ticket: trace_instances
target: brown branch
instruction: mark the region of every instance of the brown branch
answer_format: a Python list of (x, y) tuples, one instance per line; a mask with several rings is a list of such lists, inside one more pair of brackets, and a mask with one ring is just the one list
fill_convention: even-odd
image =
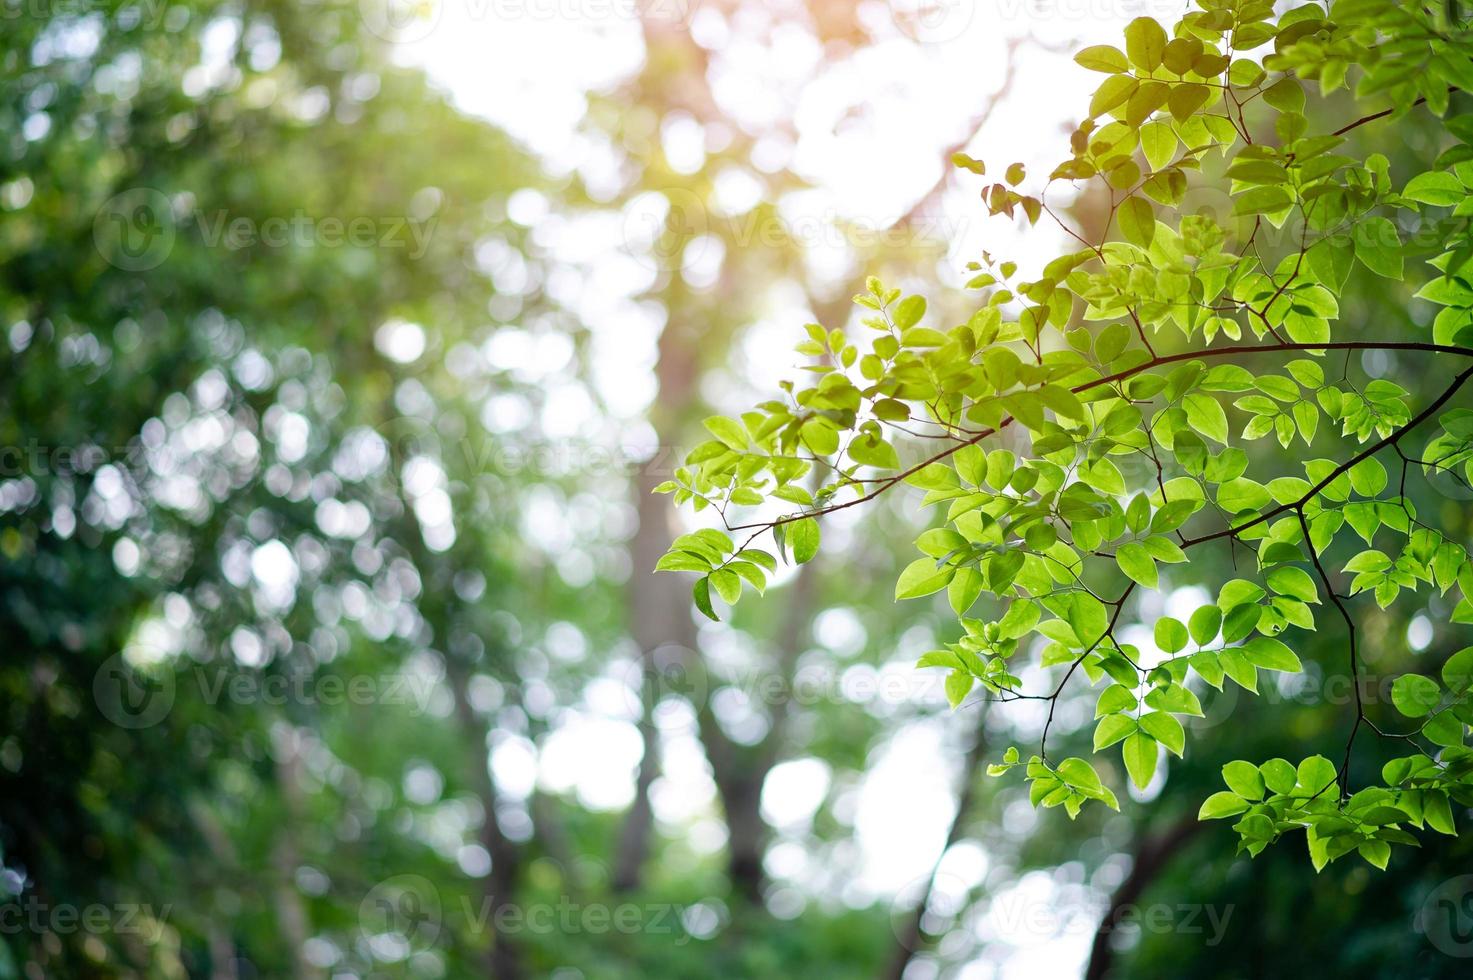
[(1050, 701), (1049, 713), (1040, 740), (1040, 757), (1047, 763), (1046, 744), (1049, 730), (1052, 724), (1059, 697), (1064, 687), (1082, 663), (1107, 637), (1113, 640), (1113, 633), (1125, 604), (1136, 588), (1136, 584), (1133, 580), (1121, 596), (1111, 604), (1115, 607), (1104, 633), (1075, 659), (1051, 695), (1046, 698)]
[(1359, 680), (1359, 666), (1357, 642), (1357, 629), (1353, 618), (1336, 591), (1313, 543), (1303, 506), (1295, 511), (1312, 562), (1332, 602), (1344, 620), (1348, 633), (1349, 661), (1352, 683), (1355, 693), (1356, 717), (1346, 745), (1344, 758), (1338, 774), (1342, 799), (1349, 796), (1348, 772), (1351, 752), (1356, 736), (1365, 716)]
[(1456, 376), (1452, 384), (1421, 412), (1387, 436), (1368, 447), (1334, 469), (1297, 500), (1273, 508), (1242, 524), (1188, 540), (1182, 544), (1183, 548), (1226, 537), (1236, 537), (1240, 532), (1266, 522), (1282, 514), (1300, 508), (1326, 488), (1333, 481), (1356, 465), (1391, 445), (1432, 416), (1473, 376), (1473, 368), (1468, 368)]
[[(1473, 358), (1473, 348), (1412, 342), (1350, 342), (1264, 344), (1260, 345), (1236, 345), (1153, 357), (1139, 365), (1079, 384), (1068, 390), (1076, 395), (1098, 387), (1130, 378), (1160, 366), (1202, 358), (1208, 359), (1245, 354), (1324, 350), (1394, 350), (1449, 354)], [(728, 531), (765, 530), (804, 519), (824, 516), (870, 500), (932, 464), (948, 458), (966, 446), (976, 444), (1010, 426), (1017, 419), (1009, 415), (997, 424), (879, 482), (870, 494), (852, 500), (786, 516), (767, 522), (757, 522), (725, 526)]]

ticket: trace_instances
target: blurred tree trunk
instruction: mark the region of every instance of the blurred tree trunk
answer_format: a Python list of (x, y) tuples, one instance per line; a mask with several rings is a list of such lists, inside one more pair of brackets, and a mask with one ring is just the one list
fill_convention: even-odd
[(949, 849), (961, 840), (975, 800), (979, 772), (985, 759), (988, 746), (985, 731), (986, 705), (980, 708), (974, 740), (964, 759), (955, 813), (944, 845), (928, 880), (914, 907), (896, 928), (898, 944), (889, 964), (881, 975), (882, 980), (901, 980), (914, 955), (924, 946), (923, 921), (934, 888), (935, 878), (941, 860)]
[[(479, 835), (479, 842), (491, 856), (491, 869), (480, 890), (479, 922), (494, 923), (503, 921), (501, 911), (514, 905), (516, 891), (520, 881), (521, 860), (518, 846), (504, 835), (498, 819), (499, 794), (489, 768), (489, 745), (487, 725), (474, 709), (469, 697), (470, 670), (453, 658), (447, 658), (447, 678), (453, 690), (456, 718), (464, 739), (473, 751), (468, 769), (471, 783), (485, 812)], [(495, 980), (520, 980), (525, 974), (518, 948), (504, 936), (498, 933), (492, 936), (492, 943), (487, 953), (487, 975)]]
[[(402, 509), (397, 538), (417, 570), (421, 581), (420, 613), (429, 632), (427, 645), (443, 652), (447, 683), (454, 698), (454, 718), (469, 752), (465, 777), (475, 792), (484, 814), (478, 841), (491, 857), (491, 872), (481, 880), (479, 921), (490, 923), (502, 921), (497, 913), (515, 904), (521, 869), (520, 847), (506, 836), (499, 822), (499, 792), (489, 767), (490, 725), (475, 709), (468, 690), (475, 666), (452, 649), (450, 642), (460, 615), (452, 579), (457, 563), (454, 551), (444, 556), (433, 555), (427, 548), (409, 495), (400, 485), (398, 493)], [(487, 976), (496, 980), (521, 980), (526, 974), (518, 946), (505, 935), (494, 933), (486, 957)], [(401, 481), (406, 461), (402, 440), (389, 440), (392, 471)], [(391, 400), (383, 406), (381, 424), (397, 416)]]
[(276, 918), (281, 943), (287, 946), (293, 980), (306, 980), (319, 974), (306, 958), (304, 949), (309, 929), (309, 918), (295, 883), (295, 875), (302, 862), (298, 843), (306, 820), (299, 732), (284, 719), (272, 727), (275, 774), (283, 809), (283, 816), (272, 846)]
[(612, 878), (613, 889), (623, 892), (638, 888), (650, 849), (653, 820), (650, 787), (659, 774), (661, 762), (659, 736), (653, 721), (654, 708), (668, 688), (665, 682), (679, 671), (696, 669), (687, 659), (696, 656), (697, 632), (688, 593), (674, 580), (655, 578), (654, 567), (676, 536), (674, 512), (668, 497), (653, 493), (654, 486), (670, 478), (680, 451), (678, 445), (683, 428), (693, 411), (698, 370), (696, 356), (698, 338), (678, 321), (672, 304), (671, 315), (659, 339), (656, 369), (656, 397), (649, 417), (657, 435), (657, 450), (651, 461), (641, 465), (631, 487), (639, 524), (630, 548), (633, 567), (628, 590), (629, 627), (640, 656), (642, 717), (638, 726), (644, 750), (636, 777), (635, 797), (622, 825)]
[(1090, 957), (1083, 980), (1101, 980), (1110, 975), (1116, 955), (1110, 941), (1124, 913), (1136, 906), (1143, 892), (1168, 865), (1175, 856), (1205, 825), (1189, 813), (1161, 835), (1143, 837), (1134, 855), (1132, 869), (1113, 895), (1111, 903), (1094, 936)]

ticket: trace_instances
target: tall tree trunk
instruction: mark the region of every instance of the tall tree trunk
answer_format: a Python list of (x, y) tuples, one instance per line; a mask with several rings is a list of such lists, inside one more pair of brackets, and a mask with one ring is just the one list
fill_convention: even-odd
[(1135, 854), (1132, 869), (1113, 895), (1111, 903), (1094, 936), (1090, 957), (1084, 976), (1085, 980), (1101, 980), (1108, 976), (1114, 964), (1115, 954), (1110, 942), (1123, 914), (1137, 904), (1143, 892), (1170, 862), (1176, 853), (1205, 826), (1192, 815), (1187, 815), (1161, 835), (1142, 839)]
[(633, 568), (627, 596), (630, 632), (639, 650), (642, 716), (638, 727), (644, 749), (636, 776), (635, 795), (620, 832), (612, 877), (613, 889), (622, 892), (638, 888), (651, 845), (653, 814), (649, 791), (660, 770), (660, 742), (653, 720), (653, 710), (667, 689), (666, 681), (681, 669), (693, 669), (697, 635), (687, 591), (654, 576), (654, 567), (676, 536), (670, 498), (653, 493), (655, 487), (672, 476), (683, 424), (690, 414), (695, 393), (697, 339), (692, 330), (672, 318), (662, 332), (658, 346), (656, 407), (650, 413), (659, 446), (653, 459), (640, 467), (631, 487), (639, 524), (630, 546)]
[(900, 980), (915, 954), (921, 949), (925, 942), (922, 929), (923, 919), (934, 889), (936, 873), (946, 852), (962, 838), (965, 826), (974, 804), (979, 772), (988, 750), (984, 727), (987, 709), (984, 704), (979, 710), (975, 738), (964, 760), (955, 814), (951, 823), (945, 843), (923, 891), (914, 907), (897, 927), (898, 942), (891, 960), (880, 976), (884, 980)]
[(295, 884), (295, 875), (302, 862), (297, 842), (305, 820), (300, 736), (295, 727), (283, 720), (273, 726), (272, 735), (276, 781), (283, 804), (283, 819), (275, 834), (271, 857), (274, 874), (275, 911), (279, 944), (287, 947), (293, 980), (305, 980), (317, 976), (318, 972), (306, 958), (304, 948), (309, 933), (309, 916)]
[[(478, 912), (478, 921), (492, 924), (503, 921), (502, 910), (513, 906), (520, 877), (521, 864), (519, 848), (505, 836), (498, 819), (499, 793), (489, 770), (487, 726), (476, 712), (469, 698), (469, 670), (463, 665), (448, 659), (447, 678), (453, 690), (456, 717), (464, 742), (472, 748), (469, 777), (485, 813), (479, 835), (479, 842), (491, 856), (491, 869), (480, 887), (481, 906)], [(507, 936), (495, 932), (492, 937), (486, 960), (487, 975), (495, 980), (519, 980), (526, 975), (519, 949)]]
[[(420, 575), (424, 589), (419, 612), (430, 630), (429, 643), (444, 651), (446, 679), (453, 695), (455, 718), (464, 744), (470, 749), (466, 778), (475, 791), (484, 813), (478, 841), (491, 857), (491, 869), (480, 889), (481, 904), (478, 921), (488, 923), (503, 921), (500, 911), (514, 905), (521, 869), (521, 848), (504, 834), (498, 818), (499, 792), (489, 768), (489, 729), (472, 704), (468, 690), (474, 667), (449, 650), (448, 640), (459, 617), (451, 583), (445, 580), (446, 559), (434, 557), (426, 546), (408, 494), (400, 486), (399, 495), (404, 508), (398, 537)], [(486, 976), (498, 980), (521, 980), (526, 974), (519, 947), (506, 935), (493, 934), (485, 963)], [(401, 442), (390, 440), (392, 471), (401, 478), (406, 461)], [(383, 408), (384, 420), (394, 418), (394, 406), (388, 402)]]

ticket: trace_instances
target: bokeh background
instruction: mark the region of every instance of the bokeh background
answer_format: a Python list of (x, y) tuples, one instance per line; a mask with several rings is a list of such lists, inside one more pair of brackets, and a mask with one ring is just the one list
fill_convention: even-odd
[[(845, 327), (867, 274), (930, 296), (937, 316), (965, 319), (964, 266), (986, 251), (1034, 269), (1063, 246), (1057, 234), (984, 219), (977, 179), (947, 166), (953, 151), (1046, 174), (1087, 102), (1091, 79), (1068, 55), (1145, 13), (1171, 23), (1181, 0), (425, 0), (0, 0), (0, 978), (743, 977), (1465, 976), (1473, 957), (1473, 848), (1440, 838), (1381, 873), (1346, 860), (1318, 875), (1292, 842), (1249, 862), (1226, 827), (1194, 821), (1225, 760), (1336, 751), (1354, 702), (1334, 632), (1304, 642), (1307, 672), (1254, 699), (1210, 693), (1187, 752), (1114, 812), (1034, 812), (1019, 782), (985, 778), (984, 763), (1037, 737), (1043, 718), (1029, 706), (947, 708), (938, 672), (916, 672), (915, 658), (956, 628), (943, 604), (891, 602), (921, 516), (903, 492), (827, 520), (823, 554), (720, 625), (693, 617), (687, 581), (650, 570), (688, 518), (651, 493), (700, 435), (704, 414), (742, 411), (796, 369), (803, 322)], [(1369, 615), (1368, 700), (1385, 709), (1390, 677), (1460, 646), (1437, 599)], [(1130, 640), (1149, 650), (1153, 617), (1194, 607), (1231, 560), (1226, 553), (1177, 568), (1170, 586), (1131, 609)], [(1394, 281), (1352, 288), (1343, 321), (1418, 337), (1429, 313)], [(1434, 137), (1415, 120), (1357, 133), (1360, 151), (1431, 159)], [(1412, 491), (1452, 534), (1468, 534), (1470, 493), (1419, 483)], [(1083, 687), (1061, 703), (1054, 731), (1087, 749), (1094, 697)], [(1361, 366), (1419, 392), (1426, 367), (1377, 353)], [(1056, 202), (1088, 229), (1101, 217), (1087, 196)], [(1225, 215), (1222, 196), (1203, 188), (1188, 202)], [(1346, 99), (1322, 123), (1358, 115)]]

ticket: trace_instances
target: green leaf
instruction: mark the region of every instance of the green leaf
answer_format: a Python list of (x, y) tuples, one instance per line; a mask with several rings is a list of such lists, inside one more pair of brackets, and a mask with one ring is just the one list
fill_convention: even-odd
[(1099, 793), (1103, 787), (1097, 772), (1086, 760), (1075, 757), (1061, 761), (1056, 770), (1065, 783), (1089, 795)]
[(739, 452), (748, 448), (749, 442), (745, 428), (741, 423), (728, 417), (718, 416), (704, 419), (704, 425), (717, 439), (730, 448)]
[(1337, 777), (1335, 765), (1323, 756), (1312, 756), (1302, 761), (1297, 770), (1297, 780), (1300, 786), (1312, 793), (1318, 793), (1335, 784)]
[(1142, 715), (1138, 720), (1140, 727), (1178, 756), (1182, 756), (1185, 746), (1185, 733), (1181, 722), (1169, 713), (1158, 711)]
[(1392, 686), (1391, 695), (1393, 704), (1403, 715), (1413, 718), (1425, 717), (1432, 712), (1441, 699), (1441, 690), (1435, 681), (1422, 675), (1414, 674), (1404, 674), (1396, 679)]
[(984, 583), (982, 574), (976, 566), (968, 565), (957, 569), (948, 586), (948, 598), (953, 611), (960, 616), (967, 612), (981, 593)]
[(1153, 239), (1155, 231), (1155, 212), (1150, 203), (1139, 197), (1130, 197), (1122, 202), (1117, 213), (1117, 220), (1121, 230), (1128, 241), (1143, 248), (1148, 247)]
[(1450, 692), (1456, 695), (1463, 695), (1473, 688), (1473, 647), (1468, 647), (1452, 655), (1443, 666), (1441, 674), (1444, 683)]
[(733, 561), (728, 565), (728, 569), (735, 573), (754, 587), (760, 593), (764, 591), (766, 586), (766, 578), (762, 570), (752, 563), (745, 561)]
[(1403, 190), (1403, 196), (1415, 201), (1435, 206), (1449, 206), (1457, 204), (1465, 198), (1468, 192), (1458, 180), (1450, 173), (1435, 171), (1421, 174), (1411, 180)]
[(898, 579), (895, 591), (896, 600), (920, 597), (934, 593), (947, 586), (955, 572), (951, 566), (937, 567), (935, 561), (929, 558), (920, 558), (909, 564)]
[(1405, 272), (1399, 233), (1394, 223), (1385, 217), (1371, 217), (1359, 224), (1354, 230), (1355, 256), (1374, 273), (1389, 278), (1400, 280)]
[(1112, 685), (1104, 690), (1097, 701), (1095, 716), (1097, 718), (1110, 714), (1135, 709), (1138, 703), (1136, 696), (1129, 687), (1118, 683)]
[(1138, 789), (1143, 789), (1150, 783), (1158, 762), (1157, 741), (1150, 736), (1140, 732), (1129, 735), (1124, 741), (1122, 751), (1124, 763), (1132, 781)]
[(1319, 603), (1316, 584), (1309, 574), (1298, 566), (1286, 565), (1271, 569), (1266, 577), (1267, 584), (1276, 594), (1292, 596), (1308, 603)]
[(1227, 676), (1244, 689), (1257, 692), (1257, 669), (1239, 649), (1227, 649), (1219, 652), (1219, 662)]
[(896, 327), (902, 330), (912, 327), (920, 321), (926, 311), (927, 303), (924, 297), (917, 295), (913, 295), (905, 298), (898, 304), (892, 314), (892, 319)]
[(1127, 75), (1111, 75), (1099, 86), (1091, 100), (1090, 115), (1098, 117), (1126, 102), (1139, 87), (1139, 83), (1133, 78)]
[(805, 446), (817, 456), (828, 456), (836, 452), (839, 444), (839, 436), (837, 430), (825, 420), (815, 417), (804, 421), (800, 428), (800, 436)]
[(1368, 458), (1359, 462), (1348, 471), (1351, 486), (1358, 495), (1369, 498), (1377, 497), (1387, 486), (1387, 475), (1384, 465), (1374, 458)]
[(742, 590), (742, 583), (737, 574), (729, 569), (715, 569), (709, 577), (712, 586), (720, 597), (729, 604), (734, 604), (739, 600)]
[(1233, 212), (1235, 216), (1270, 215), (1289, 208), (1294, 202), (1288, 191), (1279, 186), (1258, 186), (1246, 191), (1235, 199)]
[(1444, 747), (1463, 746), (1463, 723), (1451, 712), (1438, 712), (1426, 721), (1421, 728), (1421, 733), (1431, 743)]
[(804, 518), (787, 524), (786, 538), (792, 548), (794, 561), (800, 565), (809, 561), (816, 555), (819, 548), (821, 535), (818, 522), (812, 518)]
[(1369, 863), (1381, 870), (1386, 870), (1391, 852), (1390, 845), (1384, 841), (1378, 840), (1367, 840), (1358, 845), (1358, 853)]
[(1250, 806), (1249, 802), (1230, 792), (1222, 791), (1213, 794), (1206, 799), (1199, 810), (1198, 819), (1202, 820), (1219, 819), (1236, 815), (1245, 812)]
[(1299, 672), (1303, 669), (1300, 660), (1283, 642), (1268, 636), (1256, 636), (1246, 642), (1242, 649), (1249, 662), (1259, 668), (1284, 672)]
[(897, 454), (893, 447), (883, 439), (873, 434), (866, 434), (851, 441), (848, 450), (849, 456), (857, 463), (885, 469), (899, 469), (900, 463)]
[(1268, 789), (1277, 794), (1288, 794), (1293, 792), (1297, 779), (1296, 769), (1284, 759), (1275, 758), (1265, 762), (1258, 767)]
[(1094, 347), (1096, 356), (1102, 363), (1109, 364), (1127, 348), (1131, 336), (1129, 328), (1119, 322), (1108, 326), (1102, 330), (1096, 339)]
[(1198, 608), (1189, 618), (1189, 629), (1192, 639), (1200, 646), (1204, 646), (1216, 638), (1222, 623), (1222, 612), (1216, 605), (1207, 605)]
[(1248, 762), (1239, 760), (1230, 762), (1223, 766), (1222, 773), (1225, 783), (1236, 795), (1248, 801), (1257, 801), (1262, 799), (1265, 793), (1265, 782), (1262, 774), (1257, 767)]
[(1157, 647), (1167, 653), (1175, 653), (1186, 647), (1189, 638), (1187, 627), (1177, 620), (1168, 616), (1157, 620), (1154, 630), (1154, 637)]
[(1178, 144), (1178, 139), (1171, 125), (1165, 122), (1151, 122), (1142, 127), (1140, 133), (1140, 140), (1143, 151), (1152, 168), (1158, 171), (1170, 164), (1174, 158)]
[(1118, 549), (1116, 556), (1117, 565), (1131, 579), (1148, 588), (1155, 589), (1158, 583), (1158, 575), (1155, 560), (1140, 542), (1127, 542)]
[(1218, 400), (1210, 395), (1199, 393), (1194, 393), (1184, 396), (1183, 403), (1188, 424), (1200, 434), (1226, 446), (1229, 436), (1228, 424), (1225, 412)]
[(1120, 714), (1110, 714), (1103, 717), (1096, 728), (1093, 741), (1094, 751), (1099, 751), (1124, 739), (1137, 730), (1137, 725), (1134, 719), (1126, 715)]
[(697, 609), (713, 621), (719, 621), (719, 617), (715, 613), (711, 601), (709, 576), (697, 580), (693, 587), (693, 599)]
[(660, 558), (655, 567), (657, 571), (696, 571), (705, 572), (709, 570), (712, 564), (709, 559), (686, 551), (671, 551)]
[(954, 709), (960, 705), (973, 688), (976, 679), (970, 674), (959, 670), (955, 670), (947, 676), (944, 685), (949, 704)]
[(1191, 690), (1176, 683), (1172, 683), (1164, 687), (1157, 687), (1150, 691), (1146, 697), (1146, 704), (1159, 711), (1165, 711), (1201, 717), (1203, 713), (1199, 699)]
[(1148, 72), (1160, 67), (1168, 38), (1166, 32), (1158, 22), (1148, 17), (1139, 17), (1132, 21), (1125, 29), (1126, 51), (1132, 64)]
[(1124, 53), (1111, 45), (1097, 45), (1087, 47), (1075, 54), (1074, 61), (1089, 70), (1111, 74), (1121, 73), (1129, 70), (1129, 64)]
[(1268, 490), (1259, 483), (1243, 477), (1239, 477), (1221, 484), (1218, 491), (1217, 501), (1227, 512), (1235, 514), (1247, 511), (1256, 511), (1268, 504), (1272, 498)]

